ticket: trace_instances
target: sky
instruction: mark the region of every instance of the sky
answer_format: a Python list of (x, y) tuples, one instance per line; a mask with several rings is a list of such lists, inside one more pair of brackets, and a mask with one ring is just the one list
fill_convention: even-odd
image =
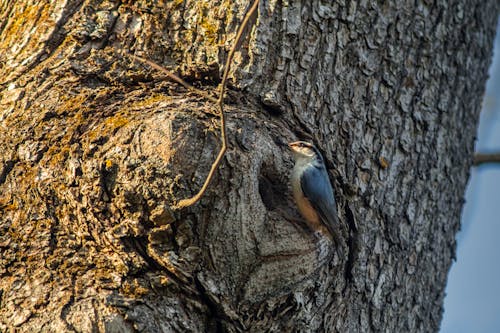
[[(444, 312), (440, 333), (500, 333), (500, 164), (491, 164), (472, 169), (466, 194), (466, 202), (462, 215), (462, 230), (457, 236), (457, 260), (452, 266), (449, 274), (444, 305)], [(489, 73), (490, 77), (487, 83), (483, 104), (476, 145), (476, 152), (500, 152), (500, 20), (498, 21), (493, 60)]]

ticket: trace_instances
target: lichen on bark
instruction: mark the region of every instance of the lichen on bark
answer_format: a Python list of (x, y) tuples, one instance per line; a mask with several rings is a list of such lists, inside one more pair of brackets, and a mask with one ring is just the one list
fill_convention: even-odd
[[(480, 101), (485, 82), (498, 5), (495, 1), (371, 3), (354, 1), (265, 1), (260, 4), (256, 25), (237, 53), (226, 100), (228, 117), (229, 149), (205, 196), (197, 205), (181, 211), (171, 210), (172, 204), (195, 193), (203, 183), (219, 147), (217, 106), (131, 59), (134, 52), (163, 65), (200, 89), (215, 92), (236, 30), (249, 4), (242, 1), (133, 1), (89, 1), (4, 2), (0, 7), (0, 176), (0, 331), (110, 331), (185, 332), (294, 331), (301, 332), (438, 331), (447, 272), (454, 254), (455, 240), (472, 153)], [(297, 138), (312, 140), (323, 153), (337, 194), (339, 215), (348, 249), (346, 256), (320, 257), (317, 240), (301, 222), (290, 194), (287, 177), (293, 162), (284, 144)]]

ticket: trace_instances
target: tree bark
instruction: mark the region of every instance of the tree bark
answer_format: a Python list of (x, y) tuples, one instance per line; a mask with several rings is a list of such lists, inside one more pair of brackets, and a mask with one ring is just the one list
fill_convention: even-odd
[[(250, 3), (218, 1), (120, 1), (10, 1), (4, 0), (0, 8), (0, 254), (0, 331), (211, 332), (431, 332), (439, 329), (447, 273), (455, 253), (455, 235), (459, 228), (464, 192), (473, 158), (473, 146), (499, 6), (498, 1), (400, 1), (392, 3), (357, 1), (261, 1), (254, 27), (236, 55), (226, 102), (229, 148), (205, 196), (194, 206), (181, 210), (170, 209), (177, 202), (198, 192), (219, 149), (217, 108), (214, 104), (140, 64), (128, 54), (139, 54), (160, 64), (209, 93), (214, 94), (238, 26)], [(319, 251), (321, 242), (303, 225), (292, 200), (288, 179), (293, 162), (285, 144), (298, 138), (314, 142), (325, 156), (336, 195), (346, 248), (345, 256), (327, 255)]]

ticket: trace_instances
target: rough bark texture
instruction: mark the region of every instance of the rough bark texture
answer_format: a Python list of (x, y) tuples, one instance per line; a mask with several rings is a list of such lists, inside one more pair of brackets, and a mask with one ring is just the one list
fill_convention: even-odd
[[(240, 331), (263, 332), (431, 332), (439, 329), (447, 273), (454, 254), (464, 191), (472, 161), (473, 145), (498, 10), (498, 1), (398, 1), (393, 3), (365, 1), (261, 1), (256, 25), (237, 55), (227, 102), (229, 149), (206, 195), (195, 207), (175, 212), (168, 207), (198, 191), (219, 148), (216, 106), (131, 60), (127, 52), (138, 53), (176, 72), (207, 91), (214, 91), (240, 20), (249, 4), (243, 1), (102, 1), (2, 1), (0, 14), (0, 331), (15, 329), (20, 331), (193, 332)], [(347, 255), (323, 255), (317, 239), (299, 221), (287, 181), (293, 161), (284, 144), (297, 138), (312, 140), (325, 155), (337, 196)]]

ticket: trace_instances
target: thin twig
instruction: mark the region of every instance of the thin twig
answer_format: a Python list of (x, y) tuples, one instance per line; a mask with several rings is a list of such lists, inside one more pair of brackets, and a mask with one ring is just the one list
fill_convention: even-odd
[(490, 163), (500, 163), (500, 153), (494, 153), (486, 154), (478, 153), (480, 154), (475, 154), (473, 164), (475, 166), (479, 166), (483, 164)]
[(164, 73), (171, 80), (180, 84), (189, 90), (190, 90), (215, 103), (218, 103), (218, 99), (215, 98), (203, 90), (198, 89), (188, 83), (176, 75), (169, 71), (163, 67), (150, 60), (141, 57), (133, 54), (131, 55), (134, 59), (146, 64), (155, 69)]
[(254, 0), (254, 2), (248, 11), (239, 27), (235, 40), (232, 46), (227, 59), (221, 84), (219, 97), (217, 102), (219, 107), (220, 115), (221, 138), (222, 146), (216, 159), (212, 165), (209, 173), (202, 187), (197, 194), (190, 198), (181, 200), (173, 207), (178, 209), (190, 206), (196, 203), (202, 197), (209, 185), (217, 168), (219, 165), (227, 149), (226, 126), (224, 108), (224, 95), (227, 82), (227, 79), (234, 54), (237, 48), (240, 44), (241, 39), (250, 19), (256, 11), (258, 7), (259, 0)]

